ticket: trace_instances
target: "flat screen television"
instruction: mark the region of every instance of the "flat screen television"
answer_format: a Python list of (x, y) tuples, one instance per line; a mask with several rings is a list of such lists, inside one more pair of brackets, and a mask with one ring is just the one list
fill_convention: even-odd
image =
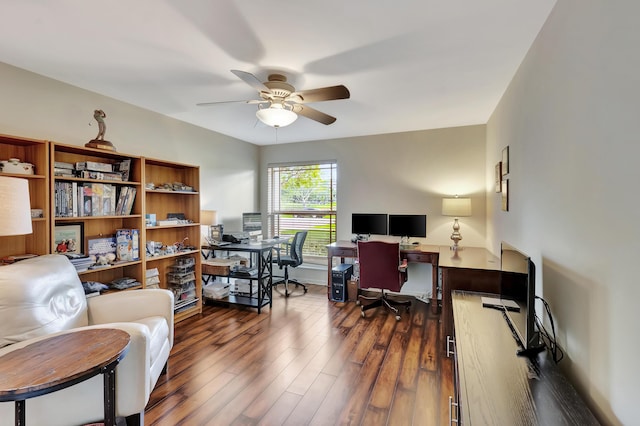
[(407, 237), (426, 238), (426, 222), (427, 218), (426, 215), (418, 215), (412, 214), (400, 215), (390, 214), (388, 217), (388, 234), (394, 236)]
[(352, 227), (351, 232), (359, 236), (370, 235), (387, 235), (387, 214), (353, 213), (352, 216)]
[[(535, 324), (535, 266), (530, 257), (509, 244), (501, 242), (501, 281), (500, 285), (501, 291), (500, 298), (504, 306), (504, 310), (507, 320), (511, 326), (522, 348), (517, 354), (526, 356), (535, 354), (544, 348), (544, 344), (540, 341), (540, 337)], [(515, 302), (516, 307), (510, 301)], [(508, 305), (513, 305), (513, 309)]]

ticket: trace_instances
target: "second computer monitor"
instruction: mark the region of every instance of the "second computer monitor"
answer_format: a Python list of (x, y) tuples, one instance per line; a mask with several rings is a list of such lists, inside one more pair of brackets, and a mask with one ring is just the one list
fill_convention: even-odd
[(396, 236), (405, 237), (426, 238), (426, 215), (388, 215), (388, 227), (389, 235)]

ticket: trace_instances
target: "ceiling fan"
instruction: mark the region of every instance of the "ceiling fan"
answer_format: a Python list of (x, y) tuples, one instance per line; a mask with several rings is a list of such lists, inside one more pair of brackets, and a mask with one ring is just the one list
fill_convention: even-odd
[(197, 103), (198, 107), (233, 102), (244, 102), (250, 104), (258, 104), (257, 118), (266, 124), (273, 127), (284, 127), (294, 122), (299, 114), (300, 115), (323, 124), (328, 125), (336, 121), (336, 118), (306, 105), (308, 103), (332, 100), (347, 99), (351, 96), (346, 86), (340, 85), (315, 89), (296, 91), (294, 87), (287, 82), (286, 76), (274, 73), (269, 75), (267, 82), (262, 82), (255, 76), (248, 72), (237, 70), (231, 70), (231, 72), (258, 91), (260, 99), (241, 101), (230, 101)]

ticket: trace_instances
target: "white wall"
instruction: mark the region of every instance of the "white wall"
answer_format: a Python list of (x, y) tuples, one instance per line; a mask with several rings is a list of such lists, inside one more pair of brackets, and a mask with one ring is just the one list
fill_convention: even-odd
[[(636, 193), (640, 172), (637, 162), (640, 157), (638, 103), (640, 96), (640, 30), (636, 20), (640, 14), (640, 3), (635, 0), (597, 1), (559, 0), (487, 126), (487, 224), (488, 240), (494, 251), (504, 239), (532, 255), (538, 269), (536, 291), (550, 303), (559, 333), (559, 342), (566, 353), (562, 366), (605, 424), (639, 424), (640, 370), (636, 359), (640, 349), (640, 324), (637, 304), (640, 298), (637, 267), (640, 250), (640, 226), (635, 222), (640, 215), (640, 201)], [(499, 197), (493, 191), (493, 169), (503, 147), (508, 145), (510, 149), (510, 173), (511, 207), (509, 212), (501, 212)]]
[(169, 118), (156, 113), (20, 69), (0, 63), (0, 133), (82, 146), (98, 134), (97, 124), (93, 118), (93, 109), (103, 109), (107, 115), (105, 139), (111, 141), (119, 152), (191, 164), (200, 166), (201, 184), (201, 209), (219, 210), (219, 220), (232, 228), (240, 225), (241, 212), (254, 211), (258, 206), (258, 177), (257, 173), (259, 150), (257, 146)]
[[(338, 184), (337, 191), (338, 213), (337, 231), (339, 240), (351, 239), (351, 213), (427, 214), (427, 239), (416, 239), (426, 244), (451, 245), (453, 218), (441, 216), (441, 197), (458, 194), (472, 197), (472, 217), (461, 218), (462, 245), (473, 246), (484, 246), (486, 237), (484, 184), (485, 178), (485, 125), (462, 127), (310, 142), (265, 146), (261, 148), (261, 173), (263, 177), (261, 187), (262, 210), (266, 211), (267, 190), (266, 179), (266, 168), (269, 163), (321, 160), (336, 160), (338, 164)], [(408, 282), (402, 292), (421, 294), (431, 290), (431, 269), (430, 265), (412, 264)], [(326, 284), (326, 270), (323, 275), (305, 276), (305, 279)]]

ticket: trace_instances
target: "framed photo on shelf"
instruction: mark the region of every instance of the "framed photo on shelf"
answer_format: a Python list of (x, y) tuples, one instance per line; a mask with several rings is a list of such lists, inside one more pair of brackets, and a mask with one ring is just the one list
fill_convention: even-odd
[(99, 235), (97, 236), (93, 236), (87, 237), (86, 244), (86, 253), (90, 256), (95, 256), (96, 258), (112, 253), (115, 259), (117, 248), (116, 237), (113, 235)]
[(495, 191), (496, 193), (500, 193), (502, 191), (501, 184), (502, 175), (501, 170), (501, 162), (498, 162), (495, 167)]
[(84, 224), (81, 222), (77, 223), (68, 223), (57, 225), (56, 224), (54, 230), (53, 253), (81, 253), (84, 245)]
[(502, 166), (501, 175), (504, 176), (509, 174), (509, 146), (506, 146), (502, 151)]

